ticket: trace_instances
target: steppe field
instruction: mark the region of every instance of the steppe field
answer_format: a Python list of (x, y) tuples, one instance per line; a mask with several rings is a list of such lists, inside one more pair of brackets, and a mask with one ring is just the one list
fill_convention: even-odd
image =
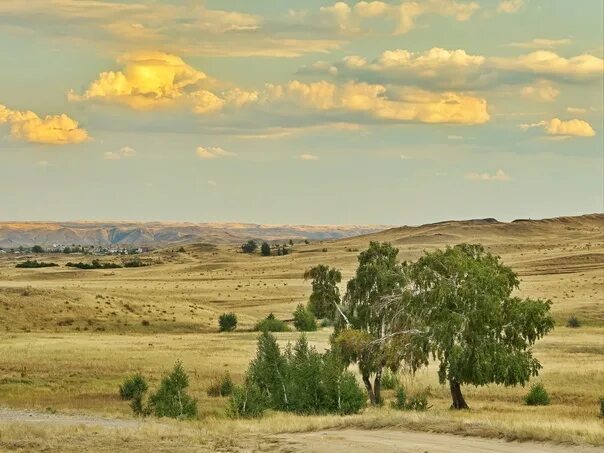
[[(15, 264), (26, 259), (24, 255), (0, 254), (0, 450), (5, 451), (348, 451), (519, 451), (600, 451), (604, 446), (604, 420), (599, 417), (599, 398), (604, 395), (604, 214), (504, 223), (488, 220), (437, 223), (420, 227), (403, 227), (359, 237), (330, 241), (295, 242), (291, 255), (266, 257), (241, 253), (239, 245), (193, 243), (164, 248), (141, 256), (152, 265), (140, 268), (77, 270), (62, 266), (68, 261), (90, 261), (91, 257), (76, 257), (59, 254), (35, 256), (40, 260), (57, 262), (61, 266), (42, 269), (16, 269)], [(522, 400), (528, 389), (492, 385), (464, 390), (470, 411), (450, 411), (449, 388), (438, 383), (435, 365), (403, 379), (410, 388), (430, 387), (430, 409), (424, 413), (396, 412), (389, 407), (369, 408), (354, 416), (298, 416), (273, 412), (256, 421), (230, 420), (226, 414), (227, 399), (206, 396), (208, 385), (227, 369), (238, 383), (255, 351), (257, 334), (251, 327), (270, 312), (288, 321), (296, 305), (307, 301), (311, 284), (303, 279), (304, 270), (321, 263), (342, 269), (342, 288), (355, 271), (357, 254), (373, 240), (388, 241), (400, 249), (400, 260), (415, 260), (424, 251), (462, 242), (481, 243), (520, 274), (520, 295), (551, 299), (556, 328), (534, 346), (535, 353), (544, 366), (538, 379), (549, 391), (552, 401), (550, 406), (528, 407)], [(116, 390), (124, 377), (138, 370), (149, 377), (153, 387), (177, 360), (181, 359), (191, 378), (191, 394), (199, 400), (200, 420), (185, 422), (135, 418)], [(238, 330), (232, 333), (217, 333), (218, 314), (233, 310), (239, 317)], [(320, 349), (328, 347), (330, 327), (308, 334), (309, 340)], [(296, 332), (276, 334), (283, 344), (298, 337)], [(582, 322), (579, 328), (565, 327), (571, 314)], [(114, 257), (100, 257), (101, 261), (120, 261)]]

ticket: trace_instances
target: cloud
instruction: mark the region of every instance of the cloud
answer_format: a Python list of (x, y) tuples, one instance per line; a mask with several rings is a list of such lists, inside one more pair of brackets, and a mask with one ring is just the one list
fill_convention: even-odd
[(524, 0), (501, 0), (496, 10), (500, 13), (504, 13), (511, 14), (517, 13), (524, 5)]
[(319, 158), (318, 156), (311, 154), (301, 154), (299, 157), (300, 160), (310, 161), (313, 160), (318, 160)]
[(535, 84), (523, 87), (521, 90), (521, 96), (527, 99), (539, 102), (551, 102), (555, 100), (561, 92), (548, 82), (544, 80), (538, 80)]
[(236, 156), (236, 153), (230, 152), (223, 149), (219, 147), (208, 147), (206, 148), (199, 146), (196, 151), (197, 156), (201, 159), (208, 160)]
[(589, 54), (584, 54), (569, 58), (564, 58), (551, 51), (539, 50), (523, 56), (512, 58), (491, 58), (491, 61), (496, 68), (516, 72), (521, 72), (533, 74), (537, 76), (559, 78), (570, 81), (575, 80), (581, 80), (598, 79), (602, 77), (604, 70), (604, 60)]
[(480, 6), (475, 2), (464, 2), (452, 0), (427, 0), (422, 2), (404, 1), (394, 4), (378, 1), (360, 1), (353, 6), (341, 1), (337, 2), (330, 6), (320, 7), (320, 14), (323, 24), (330, 26), (340, 33), (358, 33), (363, 32), (368, 20), (379, 18), (388, 19), (394, 22), (393, 34), (398, 35), (405, 34), (415, 28), (417, 19), (423, 15), (434, 14), (451, 17), (458, 21), (467, 21)]
[(575, 115), (579, 115), (584, 114), (587, 112), (587, 109), (583, 108), (573, 107), (567, 107), (566, 111), (571, 114)]
[(499, 169), (493, 174), (473, 172), (466, 173), (464, 176), (465, 179), (479, 181), (502, 181), (500, 182), (510, 181), (511, 179), (503, 170)]
[(0, 104), (0, 124), (7, 123), (10, 127), (10, 136), (15, 139), (34, 143), (58, 145), (80, 143), (89, 139), (87, 131), (79, 126), (79, 123), (65, 114), (53, 115), (47, 115), (42, 118), (35, 113), (30, 111), (17, 111), (9, 109), (5, 106)]
[(527, 130), (533, 128), (541, 128), (545, 130), (548, 135), (563, 137), (591, 137), (596, 135), (595, 131), (589, 123), (583, 120), (578, 119), (562, 120), (558, 118), (554, 118), (554, 119), (531, 124), (524, 124), (520, 125), (520, 129)]
[(136, 151), (132, 148), (127, 145), (116, 152), (110, 151), (104, 153), (104, 159), (109, 160), (121, 160), (121, 159), (134, 157), (136, 155)]
[(306, 83), (294, 79), (285, 85), (269, 86), (269, 99), (274, 102), (281, 101), (294, 103), (321, 112), (337, 112), (362, 114), (374, 119), (401, 122), (479, 124), (489, 121), (486, 99), (452, 92), (435, 93), (414, 89), (400, 89), (389, 92), (383, 85), (352, 82), (338, 85), (325, 81)]
[(217, 186), (217, 182), (214, 180), (210, 180), (212, 179), (208, 180), (207, 179), (207, 184), (214, 187)]
[(570, 44), (572, 42), (569, 38), (555, 39), (540, 38), (536, 38), (530, 41), (522, 42), (513, 42), (507, 45), (510, 47), (540, 49), (549, 49)]

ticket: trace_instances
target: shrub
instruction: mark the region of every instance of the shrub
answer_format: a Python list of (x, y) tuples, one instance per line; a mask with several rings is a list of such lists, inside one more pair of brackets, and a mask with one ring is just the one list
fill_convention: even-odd
[(179, 253), (185, 253), (186, 251), (184, 247), (182, 246), (176, 251)]
[(228, 414), (233, 418), (257, 418), (262, 416), (264, 412), (269, 406), (269, 402), (267, 397), (255, 384), (246, 384), (242, 386), (235, 386), (229, 404)]
[(34, 253), (43, 253), (44, 251), (44, 249), (39, 245), (34, 245), (31, 250), (33, 254)]
[(299, 304), (293, 314), (294, 319), (293, 323), (297, 331), (317, 331), (317, 325), (314, 314), (306, 309), (303, 304)]
[(134, 260), (127, 261), (124, 263), (124, 267), (126, 268), (130, 268), (143, 267), (150, 265), (144, 262), (139, 259), (132, 259)]
[(250, 240), (241, 246), (243, 252), (245, 253), (249, 253), (249, 254), (253, 253), (257, 250), (258, 246), (256, 242), (254, 240)]
[(603, 417), (604, 417), (604, 397), (603, 395), (600, 399), (600, 416)]
[(261, 246), (261, 252), (262, 256), (270, 256), (271, 254), (271, 250), (270, 246), (267, 242), (263, 242), (263, 243)]
[(210, 385), (207, 391), (208, 396), (215, 397), (219, 397), (230, 396), (233, 392), (234, 385), (229, 373), (227, 372), (220, 378)]
[(254, 330), (258, 331), (279, 332), (286, 332), (290, 330), (285, 322), (276, 318), (273, 313), (270, 313), (265, 319), (258, 322), (255, 326)]
[(549, 405), (550, 401), (549, 396), (543, 385), (541, 383), (537, 383), (532, 385), (528, 393), (525, 397), (525, 401), (527, 405), (535, 406), (538, 405)]
[(319, 326), (322, 328), (328, 327), (332, 327), (334, 324), (334, 322), (328, 318), (324, 318), (320, 320)]
[(571, 315), (567, 321), (567, 327), (572, 328), (577, 328), (581, 327), (581, 323), (580, 321), (575, 315)]
[(90, 263), (85, 263), (81, 262), (75, 263), (69, 262), (65, 265), (68, 267), (73, 267), (81, 269), (109, 269), (122, 268), (122, 266), (115, 263), (101, 263), (99, 260), (95, 259)]
[(29, 260), (19, 263), (14, 267), (19, 268), (37, 268), (50, 267), (54, 267), (58, 266), (58, 264), (50, 262), (39, 262), (36, 260)]
[(188, 376), (185, 371), (180, 361), (177, 361), (171, 373), (162, 379), (160, 387), (155, 393), (150, 396), (149, 401), (148, 412), (153, 414), (158, 417), (187, 418), (193, 418), (197, 416), (197, 401), (186, 393), (186, 389), (189, 384)]
[(232, 313), (224, 313), (219, 316), (219, 332), (229, 332), (235, 330), (238, 322), (236, 314), (231, 312)]
[(386, 369), (382, 376), (381, 383), (381, 387), (384, 389), (388, 390), (392, 390), (397, 388), (399, 384), (398, 376), (394, 373), (392, 372), (388, 369)]
[(427, 392), (423, 391), (412, 395), (408, 397), (406, 390), (403, 386), (399, 386), (395, 394), (395, 400), (391, 404), (394, 409), (403, 410), (407, 410), (424, 411), (428, 409), (428, 403)]
[(137, 373), (132, 376), (125, 379), (121, 386), (120, 384), (119, 391), (120, 397), (124, 400), (132, 400), (135, 396), (140, 394), (142, 396), (148, 389), (148, 385), (146, 379), (139, 373)]
[(402, 386), (397, 389), (397, 390), (395, 394), (395, 399), (392, 403), (392, 407), (396, 409), (403, 410), (407, 409), (406, 403), (407, 405), (407, 398), (406, 389)]

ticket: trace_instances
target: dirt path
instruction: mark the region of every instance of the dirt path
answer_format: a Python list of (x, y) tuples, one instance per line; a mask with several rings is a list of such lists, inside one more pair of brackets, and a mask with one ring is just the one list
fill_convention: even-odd
[(393, 453), (505, 453), (602, 453), (604, 450), (596, 447), (581, 447), (531, 442), (508, 442), (503, 440), (472, 437), (465, 437), (454, 435), (395, 430), (337, 430), (295, 434), (287, 434), (276, 436), (277, 441), (281, 444), (278, 451), (284, 452), (333, 453), (367, 453), (372, 452)]
[(0, 408), (0, 424), (13, 422), (22, 423), (31, 423), (44, 424), (54, 426), (75, 426), (79, 425), (94, 426), (113, 428), (137, 428), (142, 424), (136, 420), (114, 419), (107, 418), (91, 415), (79, 415), (57, 414), (26, 410)]

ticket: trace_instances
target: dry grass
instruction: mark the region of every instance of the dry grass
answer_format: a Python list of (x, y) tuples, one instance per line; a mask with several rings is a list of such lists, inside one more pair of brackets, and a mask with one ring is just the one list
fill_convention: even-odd
[[(304, 270), (320, 262), (342, 268), (345, 279), (354, 273), (358, 251), (367, 245), (368, 237), (296, 246), (293, 255), (267, 258), (243, 255), (228, 247), (189, 246), (186, 253), (158, 252), (149, 257), (162, 263), (146, 268), (86, 271), (59, 269), (15, 269), (12, 255), (0, 259), (0, 405), (7, 406), (130, 417), (128, 406), (116, 396), (118, 385), (129, 372), (141, 371), (149, 377), (153, 387), (179, 357), (191, 375), (191, 392), (199, 401), (202, 423), (148, 423), (140, 430), (126, 430), (126, 440), (104, 429), (47, 427), (33, 429), (17, 424), (0, 428), (0, 448), (10, 448), (11, 442), (21, 442), (22, 451), (57, 450), (62, 445), (77, 445), (82, 452), (88, 445), (100, 445), (113, 452), (118, 444), (139, 443), (156, 451), (218, 449), (225, 441), (231, 451), (239, 447), (234, 438), (247, 448), (262, 440), (262, 434), (346, 427), (372, 428), (400, 426), (416, 429), (519, 439), (553, 440), (560, 442), (604, 444), (604, 426), (598, 415), (597, 399), (604, 393), (604, 245), (602, 221), (598, 218), (575, 223), (543, 224), (509, 232), (506, 226), (461, 226), (457, 224), (420, 229), (404, 229), (381, 233), (371, 237), (394, 242), (401, 250), (400, 259), (414, 259), (425, 249), (463, 241), (481, 241), (519, 272), (522, 278), (521, 295), (551, 298), (558, 327), (534, 348), (544, 367), (540, 379), (551, 394), (551, 406), (531, 408), (521, 403), (526, 389), (489, 386), (464, 390), (472, 411), (450, 412), (448, 390), (438, 384), (434, 367), (422, 371), (406, 384), (420, 388), (429, 386), (432, 409), (424, 414), (394, 412), (388, 408), (370, 409), (354, 417), (299, 417), (287, 414), (271, 415), (260, 421), (232, 421), (225, 419), (225, 399), (206, 397), (206, 387), (227, 369), (238, 382), (255, 350), (256, 334), (244, 331), (270, 312), (288, 319), (297, 304), (307, 299), (311, 286), (301, 278)], [(216, 334), (218, 314), (233, 310), (239, 315), (239, 333)], [(327, 346), (329, 330), (309, 334), (310, 341), (322, 348)], [(563, 327), (569, 315), (574, 313), (584, 324), (579, 330)], [(84, 259), (51, 255), (42, 260), (63, 262)], [(278, 334), (283, 343), (296, 337), (296, 333)]]

